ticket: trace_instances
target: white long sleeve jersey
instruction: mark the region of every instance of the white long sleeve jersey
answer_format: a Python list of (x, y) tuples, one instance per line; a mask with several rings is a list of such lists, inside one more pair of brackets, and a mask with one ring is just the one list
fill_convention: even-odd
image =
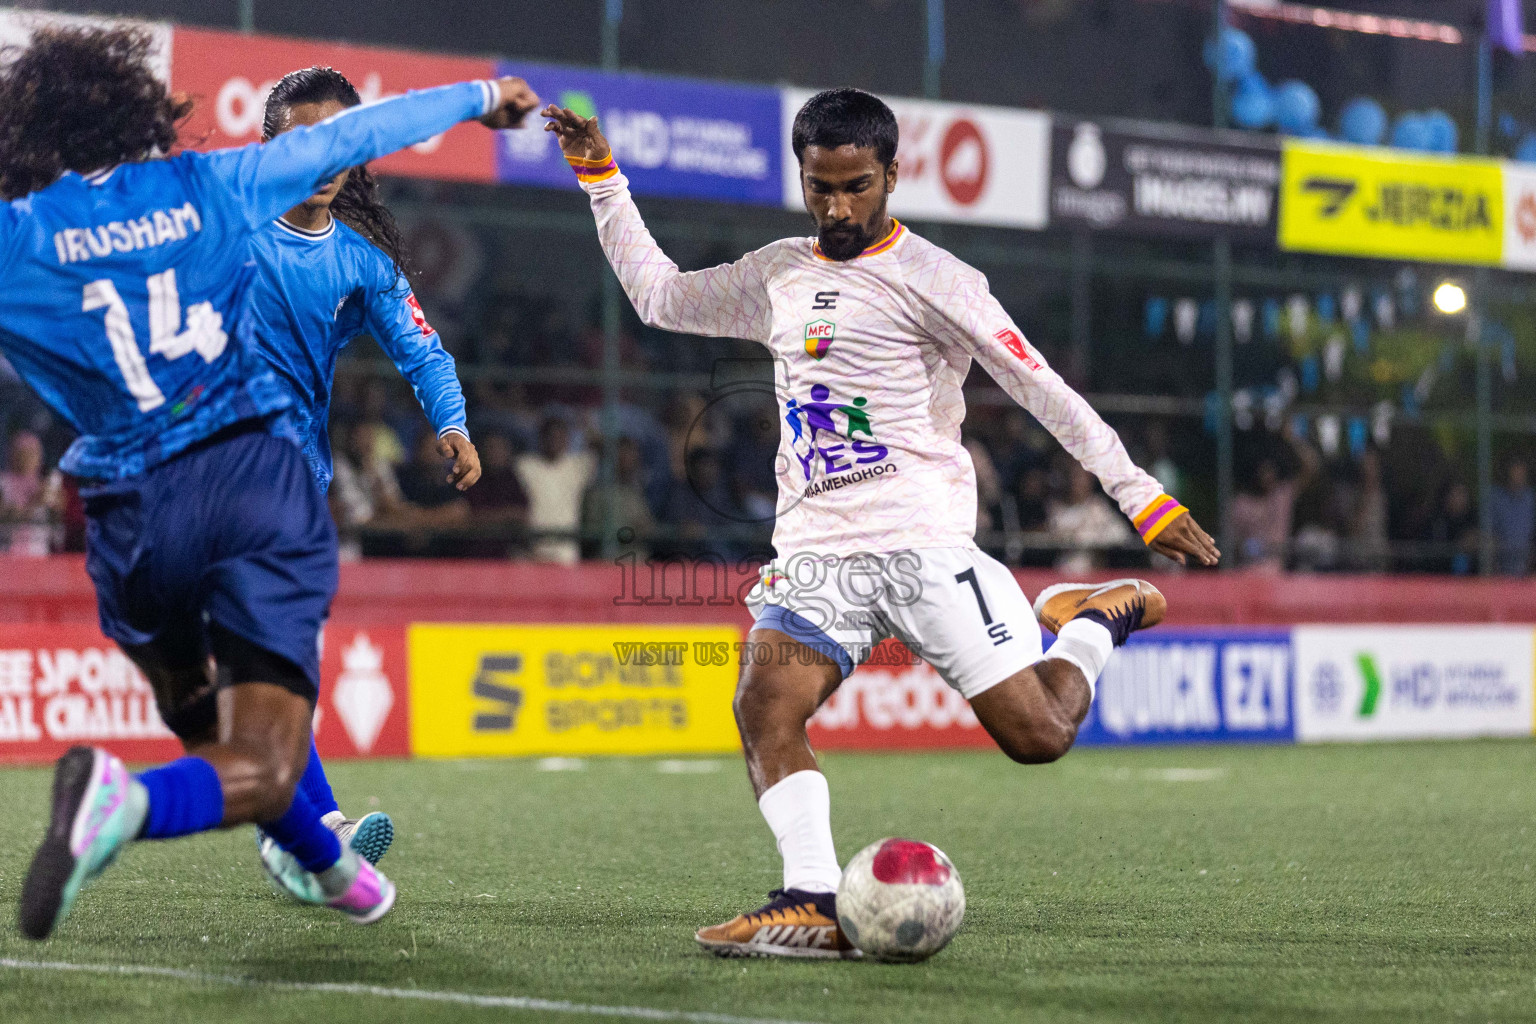
[(643, 322), (674, 332), (749, 339), (765, 344), (774, 358), (776, 403), (780, 426), (777, 514), (773, 542), (781, 557), (800, 551), (845, 554), (973, 545), (978, 503), (973, 465), (960, 437), (965, 408), (962, 386), (974, 358), (1079, 461), (1097, 476), (1128, 518), (1144, 519), (1161, 505), (1179, 508), (1152, 477), (1134, 465), (1114, 430), (1045, 362), (993, 297), (983, 274), (899, 224), (883, 239), (849, 262), (822, 257), (814, 238), (784, 239), (715, 268), (684, 273), (657, 247), (631, 197), (626, 179), (609, 164), (606, 178), (581, 181), (591, 199), (603, 249)]

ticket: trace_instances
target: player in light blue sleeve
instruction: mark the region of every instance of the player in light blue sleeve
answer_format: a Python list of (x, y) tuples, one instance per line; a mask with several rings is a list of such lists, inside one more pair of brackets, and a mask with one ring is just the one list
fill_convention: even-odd
[(394, 886), (354, 851), (342, 847), (296, 784), (306, 764), (318, 677), (318, 634), (337, 583), (335, 527), (293, 436), (289, 395), (252, 351), (253, 236), (336, 174), (477, 117), (495, 129), (515, 125), (538, 101), (520, 80), (460, 83), (359, 107), (260, 145), (166, 158), (185, 108), (152, 73), (149, 36), (134, 29), (51, 28), (38, 31), (0, 74), (0, 241), (0, 349), (26, 383), (80, 433), (61, 466), (81, 479), (88, 523), (88, 558), (102, 626), (149, 678), (162, 714), (189, 756), (135, 776), (102, 748), (75, 747), (57, 762), (50, 824), (22, 885), (19, 920), (23, 935), (45, 939), (66, 916), (82, 887), (135, 839), (162, 839), (251, 822), (257, 823), (309, 873), (312, 902), (333, 907), (360, 924), (377, 920), (393, 906)]
[[(291, 409), (304, 455), (322, 492), (333, 478), (328, 419), (336, 362), (340, 351), (357, 335), (370, 334), (409, 381), (439, 440), (439, 451), (454, 463), (448, 480), (464, 491), (480, 478), (479, 458), (467, 432), (464, 398), (451, 357), (424, 316), (405, 275), (405, 243), (366, 166), (344, 171), (255, 236), (256, 275), (252, 303), (255, 352), (268, 363), (293, 402)], [(263, 138), (269, 140), (294, 128), (313, 125), (362, 102), (358, 92), (340, 72), (328, 67), (310, 67), (286, 74), (269, 92), (264, 113)], [(312, 741), (308, 765), (299, 785), (338, 838), (375, 864), (393, 842), (394, 824), (387, 813), (375, 810), (354, 821), (341, 812)], [(261, 859), (275, 882), (285, 887), (299, 876), (264, 836)]]

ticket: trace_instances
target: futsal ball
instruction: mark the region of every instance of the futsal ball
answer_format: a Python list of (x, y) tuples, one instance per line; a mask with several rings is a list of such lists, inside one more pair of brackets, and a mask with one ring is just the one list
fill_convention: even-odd
[(924, 960), (946, 946), (961, 925), (965, 908), (965, 896), (959, 875), (949, 858), (938, 848), (917, 840), (888, 838), (873, 843), (854, 856), (843, 872), (836, 899), (839, 922), (847, 938), (868, 956), (881, 961), (910, 963)]

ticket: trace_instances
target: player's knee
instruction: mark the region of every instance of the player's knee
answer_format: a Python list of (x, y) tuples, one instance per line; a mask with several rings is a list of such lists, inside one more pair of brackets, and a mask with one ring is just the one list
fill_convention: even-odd
[(1000, 747), (1011, 760), (1021, 764), (1042, 764), (1054, 762), (1062, 757), (1071, 749), (1076, 737), (1076, 727), (1067, 720), (1044, 716), (1023, 724), (999, 739)]

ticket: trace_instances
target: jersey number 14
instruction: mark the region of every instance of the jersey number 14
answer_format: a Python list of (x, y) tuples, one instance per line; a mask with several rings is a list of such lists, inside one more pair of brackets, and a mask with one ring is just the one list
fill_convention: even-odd
[[(147, 278), (150, 332), (149, 352), (172, 361), (195, 351), (209, 364), (222, 355), (229, 337), (222, 328), (222, 316), (206, 301), (187, 308), (185, 312), (185, 329), (174, 268)], [(144, 354), (140, 351), (127, 308), (112, 279), (101, 279), (84, 286), (82, 311), (105, 310), (105, 330), (119, 369), (141, 412), (150, 412), (165, 403), (164, 395), (150, 374)]]

